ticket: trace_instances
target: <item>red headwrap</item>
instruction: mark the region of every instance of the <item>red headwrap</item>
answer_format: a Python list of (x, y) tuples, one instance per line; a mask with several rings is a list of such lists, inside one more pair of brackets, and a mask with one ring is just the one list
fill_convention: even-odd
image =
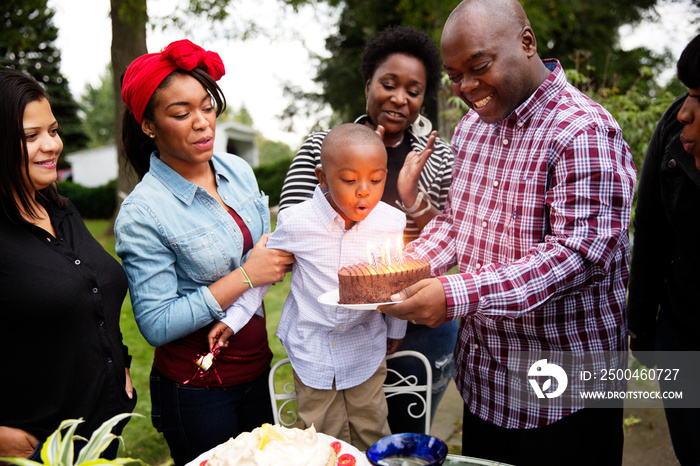
[(197, 67), (201, 68), (215, 80), (217, 81), (226, 73), (223, 62), (217, 53), (205, 50), (188, 40), (184, 39), (169, 44), (162, 52), (143, 55), (132, 62), (125, 72), (122, 85), (122, 98), (126, 106), (136, 118), (137, 122), (141, 124), (145, 108), (153, 94), (162, 81), (175, 70), (182, 69), (189, 71)]

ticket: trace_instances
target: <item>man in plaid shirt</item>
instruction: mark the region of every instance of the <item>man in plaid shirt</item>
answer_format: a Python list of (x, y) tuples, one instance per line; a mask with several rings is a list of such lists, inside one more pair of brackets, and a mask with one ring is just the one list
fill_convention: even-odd
[[(441, 43), (444, 62), (455, 93), (471, 108), (457, 127), (452, 142), (455, 158), (453, 181), (444, 212), (426, 226), (420, 238), (407, 246), (408, 254), (430, 260), (434, 275), (442, 275), (458, 264), (459, 273), (421, 281), (393, 298), (404, 302), (379, 308), (385, 314), (433, 326), (448, 320), (461, 318), (454, 377), (464, 400), (463, 454), (516, 464), (620, 464), (622, 456), (622, 401), (616, 401), (610, 409), (594, 409), (609, 402), (585, 405), (573, 395), (547, 399), (539, 403), (519, 403), (515, 392), (529, 390), (527, 367), (514, 371), (508, 357), (521, 352), (596, 354), (611, 352), (627, 353), (625, 297), (629, 257), (628, 229), (636, 175), (629, 147), (623, 139), (619, 125), (608, 112), (568, 83), (558, 60), (541, 60), (537, 55), (535, 35), (518, 0), (465, 0), (453, 11), (444, 28)], [(576, 364), (562, 365), (571, 378), (578, 377)], [(624, 390), (624, 383), (613, 384), (613, 389)], [(596, 370), (604, 368), (599, 360)]]

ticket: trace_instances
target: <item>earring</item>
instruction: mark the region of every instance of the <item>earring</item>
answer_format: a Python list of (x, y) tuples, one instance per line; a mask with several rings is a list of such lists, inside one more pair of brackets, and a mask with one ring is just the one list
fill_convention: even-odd
[(418, 137), (427, 137), (431, 133), (432, 129), (432, 122), (424, 116), (420, 114), (418, 116), (411, 126), (411, 130), (414, 135)]
[(153, 139), (155, 138), (155, 134), (152, 132), (150, 132), (149, 135), (150, 138)]

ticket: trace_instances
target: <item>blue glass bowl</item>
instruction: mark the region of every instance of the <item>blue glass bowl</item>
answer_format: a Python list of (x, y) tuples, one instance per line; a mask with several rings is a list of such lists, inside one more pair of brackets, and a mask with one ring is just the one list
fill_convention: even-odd
[(435, 437), (427, 435), (414, 433), (402, 433), (388, 436), (379, 440), (367, 450), (366, 455), (371, 465), (380, 466), (401, 465), (403, 460), (385, 461), (389, 458), (404, 458), (411, 464), (409, 458), (416, 458), (423, 461), (417, 461), (415, 464), (434, 466), (442, 465), (448, 453), (448, 449), (445, 443), (441, 440)]

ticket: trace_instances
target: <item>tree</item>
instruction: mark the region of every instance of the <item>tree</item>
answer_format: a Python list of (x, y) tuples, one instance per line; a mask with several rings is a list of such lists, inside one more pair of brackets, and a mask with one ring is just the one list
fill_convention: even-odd
[[(665, 55), (658, 56), (643, 47), (624, 52), (619, 46), (619, 27), (626, 24), (637, 24), (648, 15), (652, 15), (659, 0), (608, 0), (604, 2), (591, 2), (587, 0), (520, 0), (527, 13), (538, 40), (538, 51), (541, 57), (557, 57), (565, 69), (575, 69), (588, 78), (588, 84), (591, 89), (617, 87), (624, 93), (634, 85), (639, 89), (643, 90), (653, 85), (653, 77), (669, 64), (670, 57)], [(645, 81), (639, 82), (639, 70), (643, 65), (656, 72), (649, 75)]]
[(54, 45), (58, 32), (53, 22), (54, 11), (47, 6), (47, 0), (4, 0), (0, 5), (0, 13), (3, 23), (0, 29), (0, 66), (8, 67), (23, 71), (33, 77), (44, 86), (51, 99), (52, 110), (60, 126), (61, 137), (64, 143), (64, 151), (68, 152), (85, 147), (89, 139), (82, 129), (78, 114), (78, 107), (69, 90), (68, 83), (60, 71), (60, 53)]
[(113, 81), (111, 66), (107, 66), (104, 73), (100, 78), (100, 84), (94, 88), (91, 84), (86, 85), (85, 92), (81, 98), (80, 102), (84, 116), (82, 120), (84, 128), (90, 139), (90, 147), (97, 147), (102, 146), (114, 142), (114, 133), (115, 103)]
[[(557, 57), (564, 67), (575, 69), (586, 78), (588, 90), (617, 87), (623, 93), (633, 86), (643, 91), (653, 86), (653, 77), (668, 64), (668, 56), (657, 56), (647, 49), (621, 50), (619, 44), (619, 27), (624, 24), (634, 24), (653, 12), (653, 7), (662, 0), (611, 0), (604, 2), (591, 2), (587, 0), (520, 0), (527, 12), (538, 40), (538, 50), (541, 57)], [(400, 0), (396, 2), (386, 2), (378, 0), (327, 0), (328, 4), (343, 5), (336, 33), (327, 38), (326, 47), (332, 56), (321, 59), (316, 79), (324, 91), (319, 94), (305, 94), (289, 87), (286, 93), (294, 100), (287, 109), (286, 114), (293, 115), (304, 107), (300, 99), (309, 102), (310, 109), (323, 104), (329, 104), (334, 112), (336, 121), (350, 121), (363, 112), (365, 106), (362, 81), (358, 70), (363, 47), (369, 37), (390, 25), (412, 25), (429, 33), (437, 42), (446, 19), (460, 0)], [(427, 115), (436, 123), (436, 110), (431, 103), (427, 103)], [(640, 82), (639, 69), (643, 66), (654, 71)], [(699, 9), (700, 1), (693, 0), (694, 9)]]
[(117, 186), (117, 194), (119, 198), (118, 206), (123, 199), (133, 188), (138, 180), (136, 174), (127, 162), (121, 137), (122, 121), (125, 107), (121, 97), (121, 75), (135, 58), (147, 53), (146, 38), (147, 9), (146, 0), (110, 0), (111, 9), (110, 14), (112, 25), (111, 61), (113, 73), (113, 88), (115, 115), (114, 124), (114, 131), (119, 157), (119, 170)]
[(286, 143), (278, 141), (273, 141), (265, 138), (262, 135), (258, 134), (256, 140), (260, 153), (260, 166), (277, 163), (283, 160), (290, 162), (295, 153)]

